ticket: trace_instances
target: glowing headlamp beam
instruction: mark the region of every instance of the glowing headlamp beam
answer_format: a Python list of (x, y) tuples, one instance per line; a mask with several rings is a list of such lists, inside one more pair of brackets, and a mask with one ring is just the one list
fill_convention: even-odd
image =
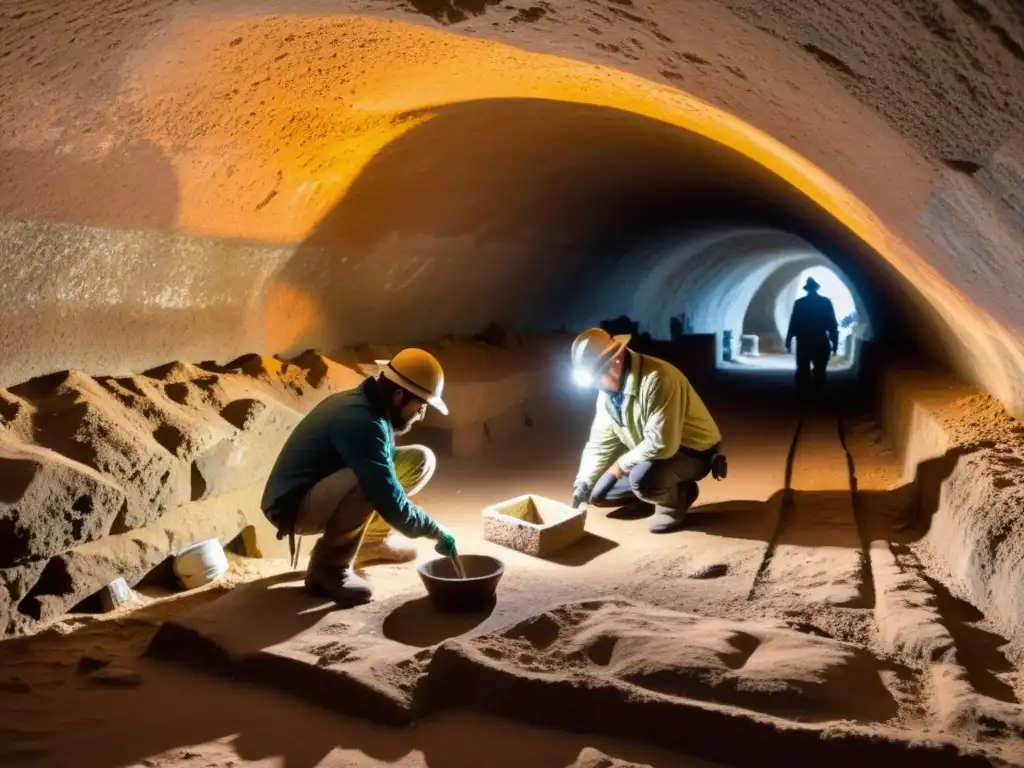
[(580, 387), (589, 387), (593, 385), (594, 381), (593, 375), (590, 372), (577, 368), (573, 370), (573, 379), (575, 384)]

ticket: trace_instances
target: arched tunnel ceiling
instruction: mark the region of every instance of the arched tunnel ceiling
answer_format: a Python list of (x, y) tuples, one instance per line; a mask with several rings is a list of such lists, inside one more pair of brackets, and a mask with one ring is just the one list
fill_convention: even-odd
[[(99, 1), (52, 10), (32, 1), (1, 25), (3, 278), (11, 289), (3, 307), (9, 382), (68, 365), (108, 373), (181, 358), (224, 357), (243, 352), (470, 331), (492, 317), (515, 320), (554, 312), (546, 301), (640, 241), (692, 223), (781, 227), (809, 241), (902, 316), (889, 326), (913, 329), (1014, 408), (1024, 403), (1015, 375), (1024, 368), (1013, 308), (985, 309), (982, 282), (961, 253), (939, 255), (918, 217), (947, 181), (939, 161), (983, 160), (1024, 116), (1021, 18), (992, 0), (973, 18), (951, 2), (911, 11), (894, 2), (865, 20), (851, 4), (708, 2), (549, 3), (539, 12), (486, 5), (456, 25), (441, 25), (426, 15), (310, 0), (287, 5), (142, 2), (115, 13)], [(940, 63), (958, 75), (940, 86), (926, 84)], [(970, 110), (949, 98), (970, 92)], [(972, 244), (952, 243), (973, 258)]]

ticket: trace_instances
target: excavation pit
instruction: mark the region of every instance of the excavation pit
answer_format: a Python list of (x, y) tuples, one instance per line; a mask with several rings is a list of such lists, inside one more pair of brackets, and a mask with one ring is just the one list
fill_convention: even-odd
[(537, 557), (546, 558), (579, 541), (584, 536), (586, 519), (586, 508), (574, 509), (564, 504), (544, 497), (527, 494), (491, 506), (484, 510), (484, 537), (487, 541)]

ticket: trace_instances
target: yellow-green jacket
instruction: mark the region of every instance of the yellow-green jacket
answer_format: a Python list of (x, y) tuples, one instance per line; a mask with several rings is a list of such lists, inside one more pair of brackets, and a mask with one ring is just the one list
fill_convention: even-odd
[(708, 410), (688, 379), (677, 368), (662, 360), (630, 351), (631, 363), (623, 386), (622, 419), (620, 424), (609, 394), (598, 393), (596, 414), (587, 443), (583, 449), (577, 482), (585, 482), (591, 487), (615, 461), (625, 474), (641, 462), (672, 457), (683, 446), (700, 452), (720, 443), (721, 435)]

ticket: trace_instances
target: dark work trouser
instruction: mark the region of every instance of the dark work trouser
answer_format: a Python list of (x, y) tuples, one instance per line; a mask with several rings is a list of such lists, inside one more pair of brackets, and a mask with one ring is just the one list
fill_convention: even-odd
[(596, 486), (589, 502), (598, 507), (617, 507), (638, 500), (660, 507), (667, 507), (675, 509), (686, 508), (697, 498), (697, 482), (710, 474), (712, 461), (718, 450), (718, 445), (704, 451), (683, 447), (671, 458), (642, 462), (617, 481), (606, 491)]
[(801, 341), (797, 338), (796, 363), (796, 382), (799, 389), (803, 392), (820, 392), (824, 389), (826, 374), (826, 369), (830, 358), (831, 348), (828, 341)]

